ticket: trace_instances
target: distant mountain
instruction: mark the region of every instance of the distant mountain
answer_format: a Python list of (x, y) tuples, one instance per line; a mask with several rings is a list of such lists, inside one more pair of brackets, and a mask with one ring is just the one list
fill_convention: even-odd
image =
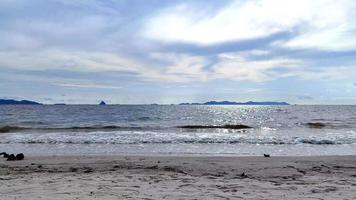
[(102, 101), (98, 104), (101, 105), (105, 105), (107, 104), (103, 101)]
[(239, 102), (223, 101), (217, 102), (219, 101), (208, 101), (210, 102), (200, 103), (182, 103), (178, 105), (290, 105), (286, 102), (278, 102), (270, 101), (256, 102), (252, 101), (244, 102)]
[(0, 105), (42, 105), (42, 104), (37, 102), (26, 100), (22, 100), (20, 101), (12, 99), (0, 99)]

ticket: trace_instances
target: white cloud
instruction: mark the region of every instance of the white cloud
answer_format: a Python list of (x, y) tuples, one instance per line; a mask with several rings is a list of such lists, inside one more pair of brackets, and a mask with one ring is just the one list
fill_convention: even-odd
[(187, 82), (195, 80), (200, 81), (208, 78), (203, 68), (207, 62), (206, 57), (191, 56), (183, 54), (170, 54), (154, 53), (150, 56), (157, 60), (157, 63), (164, 63), (162, 67), (158, 66), (163, 64), (148, 63), (126, 56), (119, 55), (114, 53), (91, 52), (60, 50), (46, 50), (42, 51), (31, 52), (27, 51), (19, 52), (0, 52), (0, 68), (6, 68), (30, 70), (51, 70), (56, 69), (72, 71), (87, 72), (125, 72), (133, 74), (145, 80), (168, 82)]
[(10, 31), (6, 31), (2, 30), (1, 32), (0, 30), (0, 50), (5, 49), (14, 49), (31, 50), (36, 49), (43, 45), (41, 40), (39, 39), (26, 34), (24, 34), (21, 32)]
[(24, 52), (19, 51), (15, 52), (0, 52), (0, 66), (4, 67), (8, 67), (20, 69), (34, 70), (53, 69), (58, 69), (78, 71), (90, 71), (94, 72), (99, 71), (113, 71), (136, 72), (141, 70), (141, 64), (139, 63), (124, 57), (109, 53), (91, 52), (75, 51), (53, 50), (46, 50), (44, 51), (40, 51), (32, 52), (28, 51)]
[(162, 53), (154, 53), (150, 55), (154, 58), (158, 59), (162, 62), (163, 61), (166, 63), (164, 67), (163, 73), (168, 76), (174, 76), (179, 77), (180, 81), (199, 80), (208, 80), (208, 73), (204, 68), (208, 63), (208, 59), (203, 56), (193, 56), (184, 54)]
[(212, 66), (209, 80), (214, 79), (243, 80), (255, 82), (262, 82), (272, 80), (276, 80), (281, 78), (292, 77), (303, 80), (322, 80), (326, 81), (333, 80), (346, 80), (356, 78), (356, 66), (354, 65), (331, 66), (327, 67), (319, 66), (319, 64), (304, 60), (287, 58), (276, 58), (250, 59), (250, 56), (255, 54), (254, 50), (250, 51), (245, 51), (234, 53), (219, 54), (217, 63)]
[(199, 10), (202, 8), (197, 8), (184, 4), (171, 8), (167, 9), (150, 19), (146, 25), (144, 31), (144, 36), (157, 40), (169, 42), (184, 42), (205, 45), (209, 45), (231, 41), (238, 41), (268, 36), (280, 32), (297, 32), (296, 38), (286, 42), (285, 47), (302, 48), (339, 49), (343, 48), (352, 49), (356, 49), (356, 41), (352, 39), (356, 32), (355, 28), (356, 24), (354, 11), (356, 7), (355, 1), (349, 0), (342, 0), (338, 1), (328, 0), (260, 0), (242, 1), (236, 0), (215, 14), (205, 13), (205, 17)]
[(331, 80), (342, 80), (353, 79), (356, 75), (356, 66), (352, 65), (347, 65), (349, 66), (343, 66), (321, 67), (311, 67), (303, 66), (296, 70), (289, 71), (286, 75), (287, 76), (292, 76), (307, 80), (322, 80), (326, 81)]
[(286, 76), (286, 72), (288, 72), (297, 68), (303, 63), (299, 60), (289, 59), (279, 59), (257, 60), (248, 60), (243, 56), (239, 54), (220, 54), (218, 63), (212, 67), (214, 78), (224, 79), (241, 80), (245, 80), (259, 82), (268, 80), (272, 80)]
[(314, 48), (324, 50), (349, 50), (356, 49), (356, 40), (353, 38), (356, 33), (356, 15), (354, 11), (356, 8), (356, 1), (342, 0), (340, 1), (320, 1), (315, 7), (312, 19), (306, 22), (304, 26), (299, 30), (299, 34), (291, 40), (286, 42), (285, 47), (300, 48)]
[(100, 89), (120, 89), (123, 87), (117, 86), (107, 85), (91, 83), (56, 83), (52, 85), (63, 87), (76, 88), (83, 88)]
[(46, 51), (27, 52), (0, 52), (0, 68), (6, 68), (30, 70), (51, 70), (55, 69), (82, 72), (108, 72), (106, 73), (115, 72), (120, 72), (133, 74), (145, 80), (166, 81), (180, 81), (180, 76), (171, 76), (163, 74), (160, 70), (150, 64), (146, 64), (137, 59), (131, 58), (113, 53), (91, 52), (60, 50), (44, 50)]
[[(219, 54), (215, 62), (211, 63), (209, 56), (194, 56), (186, 54), (162, 53), (153, 53), (148, 56), (156, 62), (146, 62), (131, 58), (111, 53), (88, 52), (72, 51), (46, 50), (48, 51), (28, 52), (0, 52), (0, 68), (6, 68), (30, 70), (51, 70), (56, 69), (83, 72), (124, 72), (132, 74), (138, 77), (142, 80), (164, 82), (178, 82), (209, 81), (218, 79), (233, 80), (243, 80), (255, 82), (260, 82), (288, 77), (296, 77), (302, 79), (324, 80), (352, 78), (356, 76), (356, 68), (351, 66), (319, 67), (302, 60), (286, 58), (275, 58), (251, 59), (251, 56), (269, 54), (269, 51), (259, 51), (253, 50), (234, 53), (227, 53)], [(55, 82), (56, 85), (64, 87), (77, 87), (110, 88), (110, 86), (104, 85), (97, 85), (88, 83), (82, 84), (64, 82), (64, 83)]]

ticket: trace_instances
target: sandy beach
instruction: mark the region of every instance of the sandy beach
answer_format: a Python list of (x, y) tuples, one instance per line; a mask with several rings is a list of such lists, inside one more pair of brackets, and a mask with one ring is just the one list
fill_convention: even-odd
[(291, 157), (189, 157), (151, 156), (147, 157), (139, 156), (72, 156), (54, 156), (52, 157), (27, 157), (22, 161), (6, 161), (0, 158), (0, 194), (2, 200), (19, 199), (33, 200), (42, 199), (174, 199), (356, 199), (356, 156)]

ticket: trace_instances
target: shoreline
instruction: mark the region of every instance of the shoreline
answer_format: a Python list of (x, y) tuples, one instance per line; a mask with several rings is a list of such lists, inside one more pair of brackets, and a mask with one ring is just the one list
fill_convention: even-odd
[(10, 152), (23, 152), (28, 156), (69, 156), (73, 155), (78, 156), (84, 155), (97, 156), (113, 156), (117, 155), (124, 156), (170, 156), (187, 157), (232, 157), (239, 156), (243, 157), (248, 156), (261, 156), (265, 153), (275, 156), (303, 156), (352, 155), (356, 155), (356, 144), (342, 145), (314, 145), (310, 144), (296, 145), (269, 145), (221, 144), (124, 144), (120, 145), (112, 144), (84, 144), (80, 145), (76, 144), (34, 144), (13, 143), (9, 144), (0, 144), (1, 151)]
[(205, 199), (275, 199), (279, 198), (296, 199), (356, 199), (356, 156), (274, 156), (267, 158), (260, 156), (31, 156), (22, 161), (7, 161), (0, 157), (0, 194), (4, 200), (11, 199), (39, 199), (44, 196), (48, 199), (131, 199)]

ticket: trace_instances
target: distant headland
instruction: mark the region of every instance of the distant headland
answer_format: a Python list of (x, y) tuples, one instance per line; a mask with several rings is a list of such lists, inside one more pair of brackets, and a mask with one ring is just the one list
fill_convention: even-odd
[(251, 101), (245, 102), (240, 102), (222, 101), (208, 101), (210, 102), (200, 103), (182, 103), (178, 105), (290, 105), (289, 103), (285, 102), (266, 101), (258, 102)]
[[(266, 101), (258, 102), (253, 101), (243, 102), (223, 101), (207, 101), (209, 102), (201, 103), (181, 103), (178, 105), (290, 105), (289, 103), (285, 102)], [(43, 105), (42, 103), (34, 102), (36, 101), (24, 100), (4, 99), (0, 99), (0, 105)], [(52, 104), (47, 104), (50, 105), (66, 105), (68, 104), (60, 103), (56, 103)], [(103, 101), (99, 102), (101, 103), (95, 105), (108, 105)], [(146, 104), (149, 105), (160, 105), (158, 104)], [(121, 104), (116, 104), (119, 105)], [(173, 105), (175, 104), (170, 104)]]
[(0, 105), (41, 105), (43, 104), (33, 101), (26, 100), (22, 100), (6, 99), (0, 99)]

